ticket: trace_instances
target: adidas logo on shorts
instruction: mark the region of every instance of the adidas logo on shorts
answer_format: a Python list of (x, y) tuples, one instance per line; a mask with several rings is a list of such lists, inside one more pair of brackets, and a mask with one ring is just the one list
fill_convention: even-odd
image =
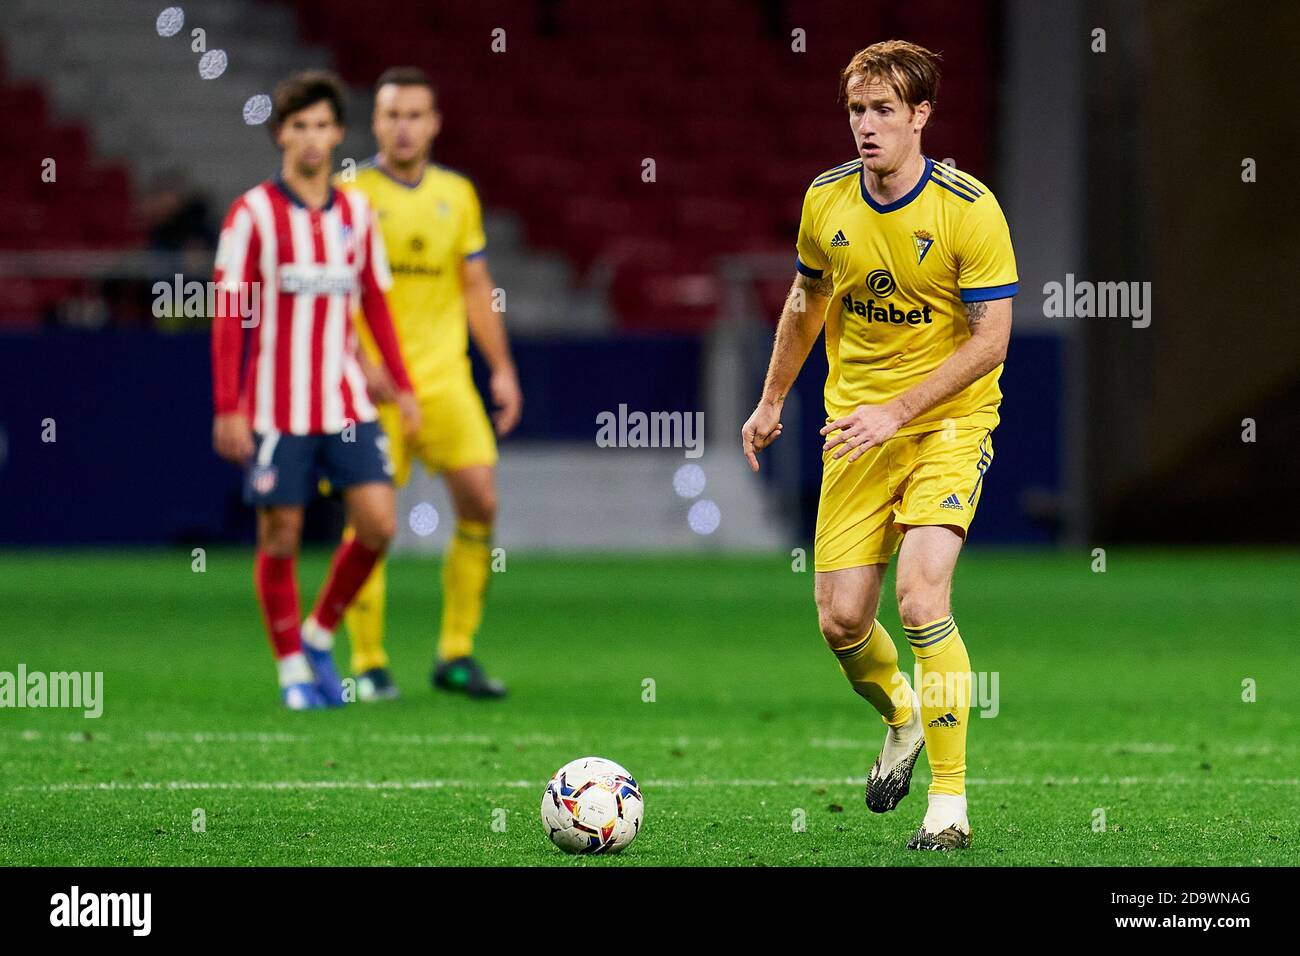
[(940, 507), (945, 509), (956, 510), (964, 510), (962, 505), (957, 495), (954, 492), (941, 502)]

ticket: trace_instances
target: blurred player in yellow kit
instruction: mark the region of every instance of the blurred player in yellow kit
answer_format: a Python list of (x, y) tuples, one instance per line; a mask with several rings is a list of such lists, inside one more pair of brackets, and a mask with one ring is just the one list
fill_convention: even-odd
[[(858, 157), (821, 173), (807, 188), (798, 238), (795, 281), (782, 315), (762, 397), (742, 432), (743, 450), (756, 471), (756, 453), (780, 436), (783, 402), (823, 325), (829, 364), (822, 483), (815, 540), (816, 594), (820, 630), (854, 691), (871, 703), (887, 727), (884, 745), (868, 776), (866, 804), (873, 812), (891, 811), (908, 792), (912, 770), (923, 747), (928, 750), (932, 776), (925, 815), (908, 848), (958, 850), (971, 845), (965, 787), (970, 661), (950, 605), (952, 577), (993, 457), (991, 434), (999, 420), (999, 377), (1006, 357), (1018, 280), (1008, 225), (991, 191), (973, 176), (925, 157), (920, 141), (937, 99), (939, 59), (923, 47), (891, 40), (858, 51), (841, 75), (841, 91)], [(875, 616), (885, 571), (897, 552), (896, 599), (903, 628), (919, 668), (921, 687), (911, 688), (897, 666), (897, 647)]]
[[(434, 87), (422, 70), (404, 67), (387, 70), (377, 81), (372, 129), (378, 145), (378, 155), (357, 169), (354, 178), (340, 173), (338, 186), (364, 191), (378, 216), (394, 280), (388, 299), (401, 351), (425, 418), (416, 438), (403, 439), (395, 405), (382, 404), (379, 418), (388, 437), (397, 485), (407, 484), (413, 459), (445, 477), (457, 520), (442, 568), (442, 619), (432, 680), (434, 687), (480, 697), (503, 697), (505, 685), (487, 676), (473, 654), (473, 640), (482, 618), (496, 506), (495, 468), (497, 453), (494, 431), (472, 379), (467, 347), (470, 334), (489, 367), (496, 435), (506, 436), (521, 418), (522, 397), (501, 314), (493, 308), (493, 285), (488, 271), (480, 205), (473, 185), (465, 176), (429, 161), (430, 148), (442, 125)], [(398, 696), (383, 645), (386, 576), (383, 562), (378, 564), (346, 615), (359, 700), (374, 701)], [(394, 393), (364, 323), (359, 323), (371, 396), (383, 402)]]

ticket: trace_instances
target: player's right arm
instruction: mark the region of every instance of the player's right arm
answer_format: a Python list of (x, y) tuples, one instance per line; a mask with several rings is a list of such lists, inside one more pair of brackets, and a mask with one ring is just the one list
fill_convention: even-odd
[(245, 465), (253, 454), (254, 445), (249, 421), (239, 407), (240, 372), (243, 347), (243, 315), (250, 304), (255, 319), (261, 304), (254, 283), (257, 279), (259, 255), (259, 238), (250, 212), (242, 199), (232, 205), (222, 229), (217, 251), (213, 280), (217, 292), (212, 329), (213, 390), (214, 398), (213, 446), (221, 457), (236, 464)]
[(826, 309), (833, 294), (829, 260), (817, 241), (811, 205), (812, 187), (805, 195), (797, 244), (797, 272), (782, 311), (762, 395), (756, 408), (742, 428), (742, 449), (753, 471), (760, 470), (756, 454), (780, 436), (782, 428), (780, 418), (784, 401), (824, 324)]
[(771, 444), (782, 433), (780, 418), (784, 401), (822, 328), (826, 309), (832, 293), (831, 280), (827, 277), (813, 278), (801, 273), (796, 275), (782, 310), (761, 398), (742, 430), (742, 447), (753, 471), (759, 470), (756, 453)]

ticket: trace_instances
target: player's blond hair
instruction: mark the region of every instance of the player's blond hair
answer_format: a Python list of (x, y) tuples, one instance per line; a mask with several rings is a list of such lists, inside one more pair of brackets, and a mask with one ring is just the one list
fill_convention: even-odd
[(847, 102), (849, 84), (858, 76), (871, 80), (878, 80), (891, 88), (907, 106), (914, 108), (927, 100), (933, 110), (936, 105), (940, 76), (939, 55), (919, 45), (901, 40), (889, 40), (874, 44), (857, 52), (840, 75), (840, 102)]

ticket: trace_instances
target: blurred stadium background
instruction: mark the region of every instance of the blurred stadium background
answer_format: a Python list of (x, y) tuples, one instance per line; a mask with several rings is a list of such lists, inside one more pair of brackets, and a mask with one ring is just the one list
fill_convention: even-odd
[[(904, 36), (942, 52), (947, 67), (926, 148), (993, 186), (1011, 223), (1021, 275), (996, 461), (972, 539), (979, 544), (1296, 542), (1297, 511), (1282, 507), (1300, 477), (1291, 439), (1300, 423), (1300, 342), (1275, 262), (1300, 262), (1281, 150), (1296, 141), (1266, 38), (1298, 34), (1296, 7), (1270, 4), (1249, 17), (1229, 3), (813, 0), (665, 0), (647, 5), (540, 0), (422, 3), (388, 0), (206, 0), (184, 4), (185, 27), (167, 38), (156, 27), (163, 0), (3, 0), (0, 20), (0, 545), (194, 545), (251, 539), (252, 517), (238, 501), (238, 475), (211, 453), (207, 320), (155, 313), (154, 283), (208, 279), (218, 222), (231, 198), (278, 167), (267, 129), (244, 122), (244, 104), (291, 71), (315, 65), (336, 69), (352, 87), (350, 130), (337, 161), (370, 157), (369, 86), (387, 65), (419, 64), (435, 77), (445, 124), (434, 158), (473, 177), (488, 209), (489, 263), (501, 288), (526, 397), (524, 424), (502, 447), (500, 545), (545, 550), (767, 550), (808, 544), (816, 505), (823, 352), (816, 346), (763, 474), (751, 477), (738, 452), (737, 429), (757, 396), (772, 330), (791, 273), (800, 197), (811, 176), (852, 154), (835, 95), (837, 73), (853, 51), (877, 39)], [(595, 415), (630, 410), (705, 412), (704, 494), (722, 515), (712, 535), (694, 533), (671, 482), (682, 451), (597, 449)], [(1153, 282), (1153, 323), (1045, 317), (1042, 288), (1067, 279)], [(218, 78), (202, 78), (194, 29), (229, 63)], [(441, 488), (421, 477), (404, 493), (404, 509), (428, 500), (446, 514)], [(451, 522), (424, 539), (404, 527), (400, 548), (440, 550)], [(312, 519), (316, 537), (332, 535), (338, 517), (324, 504)], [(1259, 182), (1241, 181), (1245, 158), (1258, 162)], [(1259, 423), (1255, 443), (1241, 441), (1244, 418)], [(47, 419), (57, 427), (57, 442), (41, 440)]]

